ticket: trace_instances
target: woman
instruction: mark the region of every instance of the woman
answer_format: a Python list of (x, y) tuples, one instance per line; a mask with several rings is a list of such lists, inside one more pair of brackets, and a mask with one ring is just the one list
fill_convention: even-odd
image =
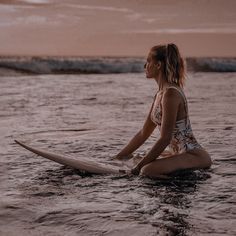
[[(158, 85), (158, 91), (155, 96), (148, 116), (142, 128), (120, 152), (115, 159), (122, 160), (127, 159), (132, 157), (132, 153), (142, 145), (152, 133), (154, 129), (158, 126), (160, 133), (160, 137), (149, 152), (145, 155), (131, 171), (134, 174), (147, 176), (153, 178), (168, 174), (177, 170), (188, 169), (209, 168), (212, 163), (210, 156), (198, 143), (194, 137), (189, 120), (188, 113), (187, 101), (182, 89), (184, 84), (185, 72), (184, 63), (177, 46), (174, 44), (160, 45), (152, 47), (150, 51), (145, 65), (146, 77), (149, 79), (154, 78)], [(167, 145), (170, 149), (169, 155), (164, 155)]]

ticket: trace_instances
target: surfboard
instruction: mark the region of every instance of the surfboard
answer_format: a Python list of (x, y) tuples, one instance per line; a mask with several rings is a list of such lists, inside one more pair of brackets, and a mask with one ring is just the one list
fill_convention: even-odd
[(15, 140), (15, 142), (24, 148), (40, 156), (60, 164), (63, 165), (71, 167), (78, 170), (83, 171), (94, 174), (129, 174), (131, 169), (127, 166), (123, 165), (118, 166), (114, 164), (106, 163), (101, 163), (96, 161), (84, 159), (82, 158), (76, 158), (51, 152), (49, 152), (46, 150), (33, 147), (26, 144), (18, 140)]

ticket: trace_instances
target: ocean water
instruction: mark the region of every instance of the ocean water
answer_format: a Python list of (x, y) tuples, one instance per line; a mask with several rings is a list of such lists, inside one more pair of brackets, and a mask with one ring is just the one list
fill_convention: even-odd
[[(212, 169), (189, 172), (182, 172), (168, 180), (154, 180), (132, 176), (122, 176), (108, 175), (104, 176), (85, 174), (39, 157), (23, 149), (14, 143), (14, 139), (20, 139), (32, 145), (79, 158), (107, 160), (118, 152), (142, 126), (148, 112), (157, 87), (154, 81), (146, 79), (143, 73), (72, 75), (55, 75), (5, 76), (0, 77), (0, 144), (0, 235), (47, 235), (51, 236), (66, 235), (141, 235), (236, 235), (235, 173), (236, 155), (235, 149), (236, 85), (236, 73), (189, 73), (185, 89), (189, 104), (190, 117), (196, 138), (211, 154), (213, 161)], [(159, 134), (157, 130), (148, 141), (137, 152), (143, 152), (149, 149), (158, 138)]]

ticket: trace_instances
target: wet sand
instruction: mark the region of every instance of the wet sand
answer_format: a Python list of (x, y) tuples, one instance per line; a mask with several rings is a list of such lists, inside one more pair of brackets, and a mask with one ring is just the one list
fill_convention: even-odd
[(235, 43), (236, 39), (236, 26), (235, 28), (236, 16), (235, 12), (236, 6), (236, 1), (230, 0), (224, 2), (220, 0), (213, 0), (209, 1), (199, 0), (198, 2), (191, 0), (182, 1), (178, 3), (175, 1), (158, 0), (138, 1), (133, 0), (127, 1), (103, 0), (98, 2), (97, 0), (82, 0), (78, 1), (74, 0), (64, 1), (59, 0), (15, 1), (6, 0), (0, 2), (0, 55), (23, 56), (141, 56), (145, 56), (150, 48), (154, 45), (161, 43), (175, 42), (179, 47), (184, 56), (198, 57), (202, 56), (233, 57), (236, 55)]
[[(0, 77), (1, 88), (0, 93), (0, 141), (1, 145), (0, 186), (0, 235), (7, 235), (117, 235), (235, 235), (235, 159), (236, 73), (190, 73), (186, 88), (186, 93), (189, 103), (190, 117), (196, 138), (211, 154), (213, 161), (211, 170), (183, 173), (168, 181), (151, 180), (144, 178), (121, 176), (95, 176), (85, 175), (41, 158), (21, 148), (14, 143), (14, 139), (24, 140), (29, 144), (77, 157), (105, 160), (118, 152), (142, 125), (149, 109), (156, 87), (153, 81), (146, 82), (144, 74), (70, 75), (45, 75)], [(160, 134), (156, 131), (150, 139), (139, 151), (140, 153), (150, 148)]]

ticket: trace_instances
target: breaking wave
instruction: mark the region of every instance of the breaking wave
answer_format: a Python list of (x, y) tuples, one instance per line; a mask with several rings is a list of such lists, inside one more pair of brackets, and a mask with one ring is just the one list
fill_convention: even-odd
[[(68, 57), (0, 57), (0, 75), (19, 74), (91, 74), (93, 73), (97, 74), (120, 73), (139, 73), (143, 72), (145, 62), (145, 58), (110, 58), (100, 57), (96, 58)], [(236, 72), (236, 58), (187, 58), (186, 61), (188, 71), (219, 72)]]

